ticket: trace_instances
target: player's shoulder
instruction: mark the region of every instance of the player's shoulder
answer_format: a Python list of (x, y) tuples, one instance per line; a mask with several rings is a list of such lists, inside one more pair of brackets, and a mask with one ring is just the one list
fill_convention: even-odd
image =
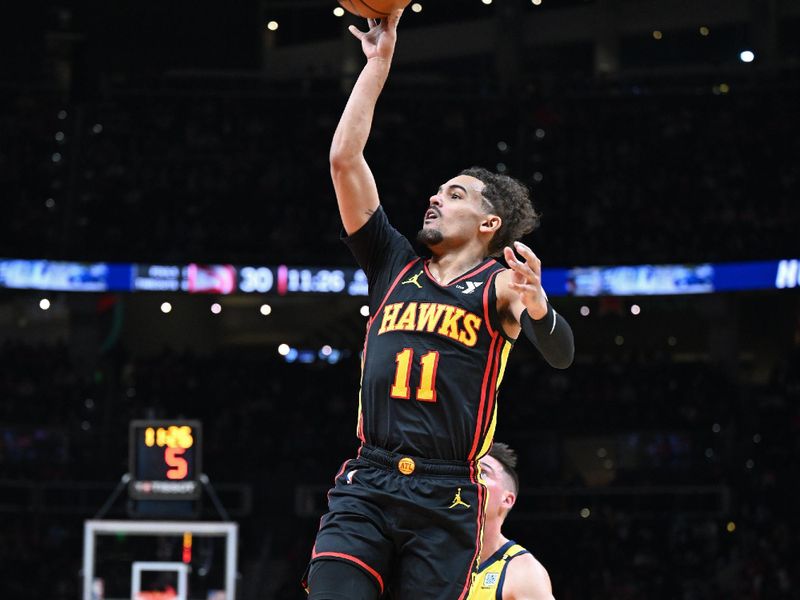
[(510, 296), (508, 285), (510, 281), (513, 272), (508, 268), (503, 265), (499, 265), (500, 267), (495, 278), (495, 286), (498, 298)]
[(553, 600), (552, 587), (548, 572), (542, 564), (529, 552), (524, 552), (517, 555), (508, 563), (503, 591), (503, 600)]

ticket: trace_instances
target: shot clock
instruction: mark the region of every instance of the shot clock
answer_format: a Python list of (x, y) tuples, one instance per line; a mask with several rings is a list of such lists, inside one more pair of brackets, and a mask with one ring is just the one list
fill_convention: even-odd
[(128, 485), (129, 497), (134, 500), (194, 500), (200, 497), (202, 489), (199, 479), (201, 472), (201, 443), (202, 427), (200, 421), (188, 420), (135, 420), (130, 422), (130, 471), (131, 479)]

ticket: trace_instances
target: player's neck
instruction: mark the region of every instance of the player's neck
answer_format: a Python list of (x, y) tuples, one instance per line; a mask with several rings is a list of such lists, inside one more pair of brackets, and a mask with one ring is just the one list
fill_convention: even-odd
[(501, 532), (501, 523), (497, 523), (487, 522), (484, 528), (481, 556), (481, 561), (487, 560), (490, 557), (502, 546), (509, 541)]
[(461, 251), (454, 251), (442, 253), (434, 253), (431, 258), (428, 267), (431, 274), (439, 283), (445, 285), (476, 267), (483, 261), (485, 257), (481, 249), (465, 249)]

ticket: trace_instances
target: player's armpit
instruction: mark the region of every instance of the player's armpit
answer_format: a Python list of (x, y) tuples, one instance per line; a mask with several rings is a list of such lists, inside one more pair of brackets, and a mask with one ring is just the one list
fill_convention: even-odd
[(503, 600), (553, 600), (552, 587), (548, 573), (538, 560), (530, 554), (523, 554), (512, 559), (508, 565), (502, 594)]

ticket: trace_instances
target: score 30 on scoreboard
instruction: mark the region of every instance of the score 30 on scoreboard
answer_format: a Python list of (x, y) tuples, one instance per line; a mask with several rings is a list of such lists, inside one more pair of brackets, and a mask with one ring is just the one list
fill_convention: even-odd
[(129, 472), (131, 476), (128, 488), (130, 498), (136, 500), (193, 500), (200, 497), (202, 489), (199, 479), (201, 472), (201, 437), (202, 429), (200, 421), (166, 420), (135, 420), (130, 422), (130, 463)]

